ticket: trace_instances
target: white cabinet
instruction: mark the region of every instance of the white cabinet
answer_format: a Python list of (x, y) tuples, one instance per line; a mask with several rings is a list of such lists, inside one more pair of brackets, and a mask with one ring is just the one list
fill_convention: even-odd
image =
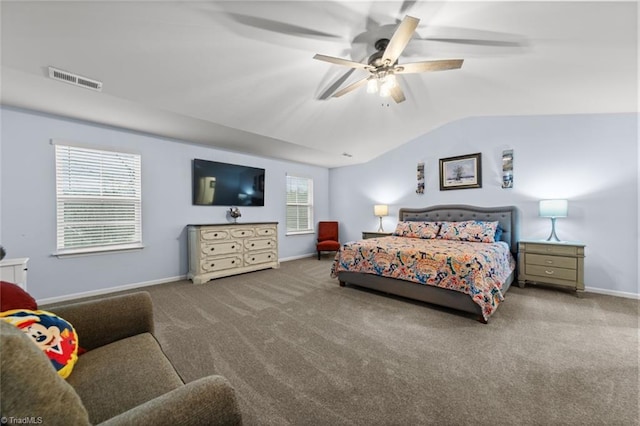
[(5, 259), (0, 262), (0, 280), (15, 283), (23, 289), (26, 290), (27, 282), (27, 263), (30, 258), (18, 258), (14, 259)]
[(277, 230), (277, 222), (261, 222), (259, 223), (196, 225), (188, 225), (189, 278), (196, 284), (201, 284), (216, 278), (264, 269), (279, 268)]

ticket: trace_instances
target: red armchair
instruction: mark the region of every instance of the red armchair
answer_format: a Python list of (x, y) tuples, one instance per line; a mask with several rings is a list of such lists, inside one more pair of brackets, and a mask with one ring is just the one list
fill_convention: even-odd
[(339, 225), (337, 221), (322, 221), (318, 223), (318, 241), (317, 246), (318, 260), (320, 260), (322, 251), (338, 251), (340, 248), (339, 235), (338, 231)]

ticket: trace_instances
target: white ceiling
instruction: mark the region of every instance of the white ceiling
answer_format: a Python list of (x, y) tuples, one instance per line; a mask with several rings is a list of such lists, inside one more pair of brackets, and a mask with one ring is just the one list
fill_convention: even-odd
[[(121, 1), (1, 1), (1, 103), (122, 127), (240, 152), (330, 167), (366, 162), (441, 125), (467, 116), (637, 112), (638, 21), (637, 2), (492, 2), (266, 1), (193, 2)], [(317, 53), (361, 61), (374, 51), (373, 40), (389, 34), (406, 13), (422, 20), (400, 63), (437, 59), (465, 59), (462, 69), (402, 76), (402, 85), (408, 100), (398, 105), (368, 93), (363, 87), (340, 98), (324, 98), (328, 89), (348, 73), (342, 87), (367, 75), (363, 72), (311, 59)], [(104, 82), (101, 93), (48, 79), (48, 65)], [(503, 46), (419, 40), (436, 36), (507, 41)]]

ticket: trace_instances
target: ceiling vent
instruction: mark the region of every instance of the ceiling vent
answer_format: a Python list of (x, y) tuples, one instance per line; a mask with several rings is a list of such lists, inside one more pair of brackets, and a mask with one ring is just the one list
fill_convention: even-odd
[(55, 80), (62, 81), (74, 85), (86, 88), (92, 90), (102, 92), (102, 82), (85, 77), (65, 71), (53, 67), (49, 67), (49, 77)]

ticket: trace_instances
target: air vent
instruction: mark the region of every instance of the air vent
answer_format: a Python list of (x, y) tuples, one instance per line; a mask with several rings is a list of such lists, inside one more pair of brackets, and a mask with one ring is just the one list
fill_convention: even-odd
[(61, 81), (78, 86), (86, 88), (91, 90), (98, 91), (102, 91), (102, 82), (85, 77), (65, 71), (51, 67), (49, 67), (49, 77), (55, 80)]

